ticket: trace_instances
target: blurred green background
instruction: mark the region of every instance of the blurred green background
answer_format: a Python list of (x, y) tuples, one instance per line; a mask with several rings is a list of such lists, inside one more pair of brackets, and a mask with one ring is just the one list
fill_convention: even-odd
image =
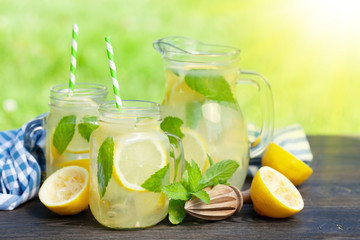
[(99, 1), (89, 0), (64, 0), (60, 1), (48, 0), (17, 1), (9, 0), (1, 0), (0, 7), (0, 130), (17, 128), (27, 121), (48, 110), (49, 87), (68, 82), (70, 65), (71, 27), (73, 23), (79, 23), (77, 82), (94, 82), (103, 84), (111, 89), (111, 82), (105, 48), (104, 37), (110, 34), (112, 38), (123, 99), (143, 99), (161, 102), (165, 87), (162, 58), (152, 47), (152, 41), (166, 36), (179, 35), (190, 37), (204, 42), (231, 45), (241, 49), (241, 67), (259, 72), (266, 76), (272, 87), (275, 106), (275, 126), (280, 127), (299, 122), (308, 134), (360, 134), (360, 111), (358, 107), (360, 95), (360, 4), (355, 0), (255, 0), (251, 1), (229, 0), (216, 1), (210, 0), (134, 0), (130, 1), (120, 0)]

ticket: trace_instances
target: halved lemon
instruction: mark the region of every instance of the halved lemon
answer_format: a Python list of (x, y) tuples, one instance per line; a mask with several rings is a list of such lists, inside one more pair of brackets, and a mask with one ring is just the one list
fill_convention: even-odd
[(77, 166), (70, 166), (59, 169), (47, 178), (41, 187), (39, 191), (39, 198), (42, 203), (50, 210), (60, 215), (71, 215), (76, 214), (86, 209), (87, 209), (89, 201), (89, 176), (88, 171), (84, 168)]
[(295, 186), (299, 185), (309, 178), (313, 171), (308, 165), (291, 154), (278, 145), (274, 143), (270, 143), (264, 154), (262, 158), (262, 165), (271, 167), (286, 176)]
[(304, 205), (303, 199), (300, 193), (294, 185), (284, 175), (277, 171), (269, 167), (261, 167), (255, 176), (252, 182), (251, 187), (250, 193), (254, 208), (255, 211), (264, 216), (275, 218), (285, 218), (293, 215), (297, 213), (303, 209)]
[(121, 185), (130, 190), (137, 191), (147, 191), (140, 186), (154, 173), (165, 166), (168, 162), (166, 150), (160, 141), (156, 140), (153, 136), (147, 135), (131, 135), (122, 139), (115, 143), (113, 169), (113, 175), (116, 182)]
[(209, 163), (207, 153), (208, 151), (206, 143), (204, 139), (196, 132), (188, 128), (182, 127), (181, 129), (184, 135), (183, 139), (182, 137), (182, 141), (184, 148), (184, 158), (190, 163), (192, 159), (193, 160), (197, 163), (201, 171), (204, 172), (205, 170), (209, 165)]

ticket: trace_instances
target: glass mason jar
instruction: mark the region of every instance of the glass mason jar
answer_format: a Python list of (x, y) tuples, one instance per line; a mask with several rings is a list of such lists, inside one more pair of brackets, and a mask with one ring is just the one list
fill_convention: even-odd
[[(151, 226), (156, 224), (166, 217), (168, 210), (168, 200), (163, 193), (149, 192), (140, 186), (154, 173), (167, 165), (170, 157), (170, 145), (167, 135), (160, 129), (160, 109), (159, 104), (147, 101), (123, 100), (123, 108), (116, 108), (115, 102), (106, 102), (100, 106), (99, 128), (94, 131), (90, 139), (90, 208), (93, 215), (102, 225), (112, 228), (142, 228)], [(169, 174), (167, 174), (164, 181), (169, 183)]]
[(72, 165), (77, 165), (89, 169), (89, 137), (93, 130), (97, 128), (98, 105), (106, 100), (107, 93), (107, 89), (104, 85), (89, 83), (77, 83), (73, 93), (69, 92), (68, 85), (64, 84), (55, 86), (50, 89), (50, 100), (49, 104), (50, 108), (49, 114), (45, 118), (45, 128), (46, 142), (45, 146), (46, 166), (46, 176), (50, 175), (61, 167)]

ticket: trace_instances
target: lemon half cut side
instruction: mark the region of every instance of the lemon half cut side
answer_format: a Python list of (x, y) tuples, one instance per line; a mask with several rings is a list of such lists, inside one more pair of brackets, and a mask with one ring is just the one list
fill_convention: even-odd
[(167, 157), (167, 153), (163, 145), (160, 141), (149, 135), (131, 135), (122, 139), (115, 143), (113, 171), (113, 175), (116, 182), (129, 190), (136, 191), (147, 191), (140, 186), (153, 174), (157, 171), (166, 166), (168, 161)]
[(297, 213), (303, 209), (304, 205), (303, 199), (300, 193), (290, 180), (288, 179), (282, 174), (274, 169), (265, 166), (259, 169), (254, 178), (251, 187), (250, 195), (254, 206), (254, 210), (261, 215), (274, 218), (283, 218), (291, 216)]
[(59, 169), (47, 178), (41, 187), (39, 191), (39, 198), (42, 203), (50, 210), (60, 215), (71, 215), (76, 214), (86, 209), (87, 209), (89, 201), (89, 176), (88, 172), (85, 168), (77, 166), (70, 166)]

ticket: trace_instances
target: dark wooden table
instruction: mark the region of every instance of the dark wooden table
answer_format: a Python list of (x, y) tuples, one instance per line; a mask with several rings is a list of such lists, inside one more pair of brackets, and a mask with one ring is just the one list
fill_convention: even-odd
[[(310, 136), (309, 140), (314, 155), (314, 159), (311, 165), (314, 171), (313, 175), (299, 189), (304, 199), (305, 205), (304, 209), (295, 216), (285, 219), (273, 219), (262, 217), (253, 211), (252, 204), (246, 204), (239, 214), (223, 221), (214, 222), (200, 221), (190, 217), (186, 218), (185, 222), (174, 227), (166, 220), (153, 227), (141, 230), (129, 231), (108, 229), (97, 223), (89, 210), (74, 216), (65, 217), (57, 216), (44, 207), (38, 199), (34, 199), (11, 211), (0, 211), (0, 239), (134, 239), (265, 239), (360, 239), (360, 138), (352, 137), (326, 136)], [(247, 179), (246, 185), (250, 186), (250, 179)]]

